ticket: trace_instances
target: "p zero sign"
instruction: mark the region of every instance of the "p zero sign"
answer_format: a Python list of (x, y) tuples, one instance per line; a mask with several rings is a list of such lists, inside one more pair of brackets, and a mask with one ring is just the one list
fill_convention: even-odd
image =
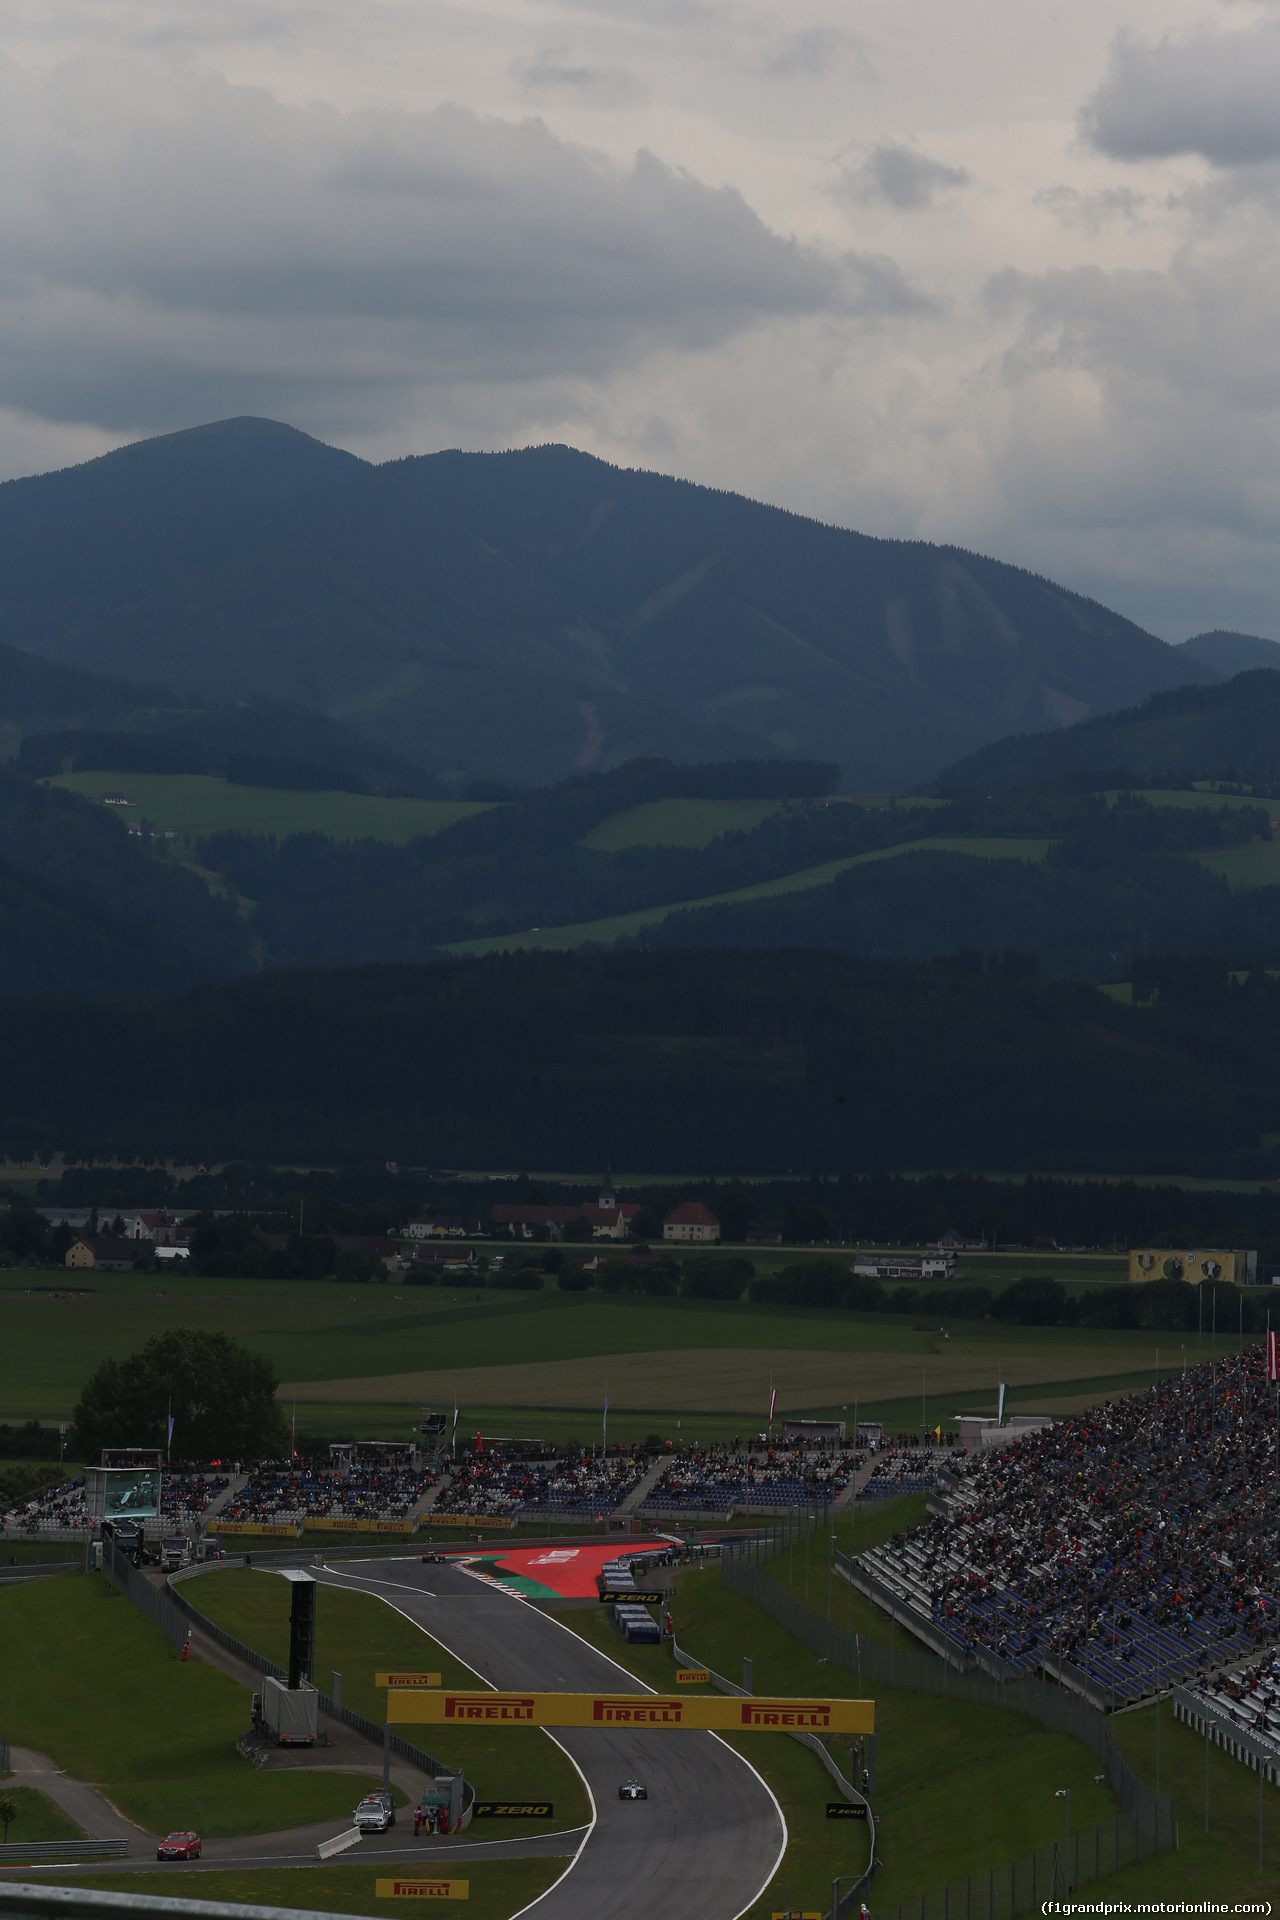
[(874, 1701), (851, 1699), (830, 1700), (702, 1695), (527, 1693), (468, 1692), (406, 1688), (388, 1691), (388, 1719), (392, 1724), (569, 1727), (673, 1729), (724, 1732), (764, 1732), (869, 1733), (874, 1731)]

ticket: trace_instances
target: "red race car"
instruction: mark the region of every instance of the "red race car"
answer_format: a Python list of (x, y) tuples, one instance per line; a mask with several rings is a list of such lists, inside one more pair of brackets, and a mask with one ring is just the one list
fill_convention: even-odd
[(198, 1834), (188, 1831), (171, 1832), (157, 1845), (157, 1860), (190, 1860), (199, 1858), (201, 1853), (201, 1840)]

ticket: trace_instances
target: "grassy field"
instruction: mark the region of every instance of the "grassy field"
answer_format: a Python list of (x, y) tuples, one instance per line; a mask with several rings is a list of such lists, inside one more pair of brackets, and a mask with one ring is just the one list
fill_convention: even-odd
[[(270, 1355), (305, 1428), (343, 1429), (355, 1419), (406, 1437), (423, 1404), (463, 1407), (461, 1427), (552, 1438), (592, 1438), (607, 1389), (614, 1438), (673, 1437), (697, 1420), (718, 1437), (748, 1428), (764, 1414), (771, 1380), (780, 1390), (780, 1410), (905, 1409), (914, 1425), (922, 1386), (935, 1419), (946, 1420), (962, 1406), (985, 1407), (1003, 1377), (1018, 1408), (1117, 1391), (1155, 1376), (1157, 1345), (1150, 1334), (1009, 1326), (999, 1322), (953, 1322), (944, 1329), (923, 1306), (924, 1318), (549, 1290), (533, 1296), (494, 1289), (368, 1287), (353, 1294), (335, 1283), (202, 1281), (163, 1276), (97, 1275), (93, 1292), (28, 1291), (29, 1276), (12, 1270), (0, 1278), (0, 1403), (9, 1418), (65, 1418), (87, 1376), (108, 1356), (123, 1357), (166, 1326), (230, 1328), (249, 1346)], [(1181, 1362), (1171, 1334), (1161, 1354), (1162, 1372)], [(1232, 1351), (1235, 1337), (1220, 1332), (1216, 1351)]]
[(608, 854), (637, 846), (663, 846), (687, 848), (705, 848), (716, 838), (731, 831), (751, 832), (785, 803), (776, 800), (670, 799), (639, 805), (604, 820), (583, 838), (582, 845)]
[(1212, 871), (1226, 878), (1233, 891), (1280, 884), (1280, 836), (1268, 840), (1254, 839), (1240, 846), (1190, 855)]
[[(81, 1832), (46, 1795), (34, 1787), (9, 1785), (0, 1773), (0, 1792), (12, 1798), (17, 1804), (18, 1812), (8, 1831), (8, 1843), (16, 1845), (35, 1845), (46, 1842), (81, 1838)], [(0, 1828), (0, 1841), (6, 1837)]]
[[(445, 1686), (476, 1686), (476, 1675), (387, 1602), (369, 1595), (325, 1586), (317, 1597), (315, 1671), (319, 1685), (327, 1686), (333, 1668), (343, 1674), (344, 1704), (380, 1724), (385, 1718), (385, 1693), (373, 1685), (378, 1670), (440, 1670)], [(448, 1749), (439, 1756), (452, 1766), (460, 1766), (481, 1797), (506, 1799), (543, 1798), (554, 1801), (556, 1817), (546, 1822), (520, 1822), (520, 1834), (567, 1830), (587, 1823), (591, 1814), (583, 1782), (568, 1758), (545, 1733), (535, 1729), (486, 1734), (475, 1728), (423, 1733), (422, 1744), (445, 1741)], [(281, 1665), (288, 1661), (289, 1584), (271, 1573), (236, 1569), (209, 1573), (183, 1583), (184, 1596), (226, 1630)]]
[(154, 830), (175, 829), (184, 848), (202, 835), (228, 830), (282, 837), (299, 832), (319, 832), (340, 841), (369, 838), (399, 845), (419, 836), (432, 834), (484, 808), (482, 803), (395, 799), (333, 791), (303, 792), (238, 785), (213, 776), (133, 774), (92, 771), (61, 776), (49, 782), (99, 801), (105, 793), (123, 793), (130, 804), (111, 810), (131, 823), (147, 821)]
[[(388, 1876), (392, 1869), (353, 1865), (328, 1864), (323, 1866), (269, 1870), (182, 1869), (181, 1898), (298, 1908), (324, 1913), (394, 1916), (405, 1912), (405, 1900), (376, 1898), (376, 1879)], [(447, 1900), (431, 1901), (432, 1910), (466, 1913), (466, 1920), (507, 1920), (537, 1899), (565, 1870), (567, 1858), (458, 1863), (456, 1878), (467, 1881), (469, 1892), (464, 1907)], [(152, 1894), (161, 1888), (154, 1875), (141, 1880), (136, 1874), (80, 1874), (47, 1880), (42, 1874), (42, 1884), (90, 1887), (109, 1891)], [(440, 1873), (433, 1861), (404, 1871), (415, 1876)], [(166, 1876), (163, 1891), (175, 1893), (173, 1882)]]
[(455, 943), (448, 950), (461, 955), (520, 950), (570, 950), (589, 940), (605, 944), (659, 923), (676, 911), (778, 897), (827, 885), (851, 867), (920, 850), (961, 854), (990, 859), (1011, 858), (1033, 863), (1043, 860), (1050, 844), (1049, 840), (939, 837), (909, 842), (825, 863), (774, 879), (711, 896), (683, 901), (589, 922)]
[(262, 1833), (330, 1819), (346, 1819), (363, 1791), (378, 1782), (376, 1765), (369, 1775), (257, 1771), (235, 1751), (234, 1742), (249, 1726), (250, 1691), (198, 1659), (182, 1664), (169, 1641), (101, 1575), (69, 1574), (0, 1590), (0, 1726), (12, 1743), (44, 1753), (75, 1777), (98, 1785), (124, 1814), (153, 1833), (191, 1825), (208, 1837)]

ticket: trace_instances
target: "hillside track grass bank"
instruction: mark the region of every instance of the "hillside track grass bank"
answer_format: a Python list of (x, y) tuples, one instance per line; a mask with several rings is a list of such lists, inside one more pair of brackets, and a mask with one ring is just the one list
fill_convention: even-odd
[[(314, 1867), (244, 1870), (195, 1868), (182, 1870), (182, 1898), (260, 1906), (293, 1907), (317, 1912), (391, 1917), (404, 1914), (405, 1900), (376, 1898), (376, 1880), (391, 1877), (388, 1867), (328, 1864)], [(469, 1893), (464, 1909), (449, 1902), (431, 1902), (452, 1913), (464, 1911), (468, 1920), (506, 1920), (531, 1904), (558, 1879), (570, 1862), (567, 1857), (485, 1862), (459, 1861), (455, 1877), (468, 1881)], [(151, 1894), (161, 1890), (152, 1875), (94, 1874), (41, 1878), (41, 1883), (118, 1892)], [(425, 1859), (422, 1865), (402, 1869), (406, 1876), (444, 1874), (444, 1864)], [(173, 1891), (167, 1876), (163, 1886)]]
[(0, 1728), (12, 1744), (46, 1754), (73, 1777), (96, 1785), (125, 1816), (153, 1834), (191, 1826), (208, 1838), (266, 1833), (331, 1819), (346, 1819), (362, 1793), (377, 1782), (377, 1762), (365, 1774), (256, 1770), (235, 1749), (235, 1741), (249, 1730), (250, 1690), (199, 1659), (182, 1663), (170, 1642), (101, 1574), (71, 1573), (0, 1589)]

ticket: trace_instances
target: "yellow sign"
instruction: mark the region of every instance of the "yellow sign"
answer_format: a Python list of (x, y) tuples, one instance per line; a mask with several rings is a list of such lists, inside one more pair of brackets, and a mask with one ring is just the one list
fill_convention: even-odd
[(405, 1535), (416, 1531), (419, 1523), (417, 1516), (389, 1521), (352, 1516), (348, 1518), (340, 1517), (311, 1518), (305, 1522), (306, 1530), (347, 1533), (365, 1533)]
[(441, 1676), (440, 1672), (406, 1673), (377, 1672), (375, 1676), (375, 1686), (379, 1688), (395, 1689), (400, 1688), (439, 1688), (441, 1684)]
[(705, 1684), (709, 1682), (709, 1670), (700, 1668), (691, 1668), (687, 1669), (678, 1669), (676, 1675), (677, 1684)]
[(1133, 1248), (1128, 1255), (1128, 1277), (1131, 1282), (1184, 1281), (1197, 1286), (1203, 1283), (1247, 1285), (1250, 1279), (1249, 1256), (1245, 1251), (1228, 1249), (1149, 1249)]
[(772, 1913), (771, 1920), (825, 1920), (825, 1916), (818, 1910), (808, 1910), (789, 1909), (785, 1910), (776, 1910)]
[(227, 1523), (214, 1520), (210, 1530), (220, 1536), (238, 1536), (249, 1535), (298, 1539), (302, 1530), (296, 1523), (286, 1524), (259, 1522), (237, 1522)]
[(442, 1513), (431, 1510), (421, 1516), (421, 1520), (429, 1527), (440, 1526), (452, 1526), (478, 1530), (511, 1529), (516, 1523), (513, 1517), (488, 1516), (459, 1513)]
[(833, 1700), (685, 1695), (462, 1692), (446, 1690), (393, 1690), (388, 1693), (387, 1716), (390, 1723), (441, 1726), (505, 1726), (627, 1728), (828, 1733), (869, 1733), (874, 1731), (874, 1701), (850, 1699)]
[(380, 1899), (395, 1898), (465, 1900), (469, 1899), (469, 1881), (437, 1878), (427, 1879), (415, 1876), (402, 1878), (377, 1878), (375, 1885), (375, 1896)]

